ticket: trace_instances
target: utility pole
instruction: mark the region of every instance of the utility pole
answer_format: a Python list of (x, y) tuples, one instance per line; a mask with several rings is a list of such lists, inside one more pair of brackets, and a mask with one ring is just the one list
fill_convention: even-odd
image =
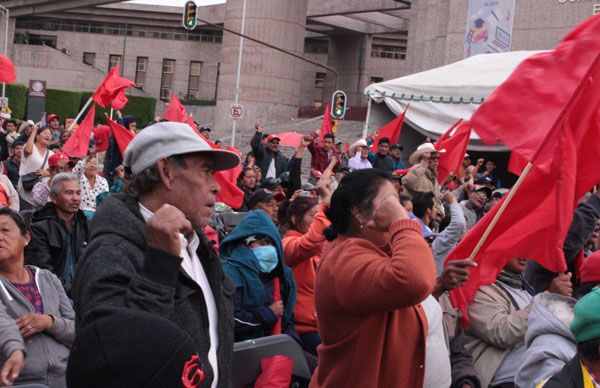
[[(237, 105), (239, 101), (239, 94), (241, 71), (242, 62), (243, 54), (243, 45), (245, 24), (246, 10), (246, 0), (243, 0), (242, 19), (241, 23), (240, 40), (239, 46), (238, 61), (237, 72), (235, 93), (234, 102)], [(235, 148), (235, 139), (237, 127), (237, 119), (233, 119), (232, 129), (231, 134), (231, 146)]]
[[(0, 6), (0, 15), (5, 16), (5, 26), (4, 43), (3, 52), (4, 56), (7, 56), (8, 42), (8, 37), (9, 15), (9, 9), (1, 5)], [(2, 85), (2, 97), (5, 97), (6, 88), (6, 84), (4, 82)]]

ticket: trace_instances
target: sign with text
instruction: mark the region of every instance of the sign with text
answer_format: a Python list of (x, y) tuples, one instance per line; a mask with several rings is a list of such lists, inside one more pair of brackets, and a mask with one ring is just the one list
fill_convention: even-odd
[(469, 0), (468, 6), (464, 48), (464, 58), (483, 53), (497, 53), (510, 51), (512, 42), (512, 35), (515, 4), (515, 0)]
[(243, 116), (244, 111), (243, 110), (243, 106), (239, 104), (231, 104), (230, 108), (229, 113), (230, 118), (235, 119), (241, 119)]

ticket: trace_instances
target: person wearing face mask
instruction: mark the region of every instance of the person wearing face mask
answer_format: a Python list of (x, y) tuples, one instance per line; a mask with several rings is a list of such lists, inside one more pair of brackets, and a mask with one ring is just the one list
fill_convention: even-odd
[[(224, 272), (234, 284), (236, 289), (234, 296), (234, 333), (236, 342), (271, 335), (277, 322), (281, 320), (281, 333), (289, 335), (300, 343), (293, 319), (293, 313), (296, 302), (296, 286), (291, 269), (284, 264), (284, 256), (281, 238), (277, 229), (267, 214), (260, 209), (249, 213), (221, 243), (220, 252)], [(274, 297), (275, 282), (279, 281), (280, 299)]]

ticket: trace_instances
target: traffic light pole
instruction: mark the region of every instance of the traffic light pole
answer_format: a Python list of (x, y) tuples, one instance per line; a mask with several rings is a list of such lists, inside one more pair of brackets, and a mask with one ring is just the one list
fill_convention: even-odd
[(327, 65), (322, 64), (316, 61), (310, 59), (294, 52), (284, 49), (278, 47), (268, 43), (252, 37), (247, 36), (242, 32), (237, 32), (216, 24), (211, 23), (205, 20), (201, 19), (197, 17), (197, 20), (207, 25), (233, 34), (257, 43), (258, 43), (275, 50), (281, 52), (299, 59), (325, 69), (331, 72), (335, 75), (335, 90), (338, 90), (338, 73), (336, 69)]
[[(242, 61), (243, 53), (243, 45), (245, 24), (246, 8), (246, 0), (244, 0), (243, 3), (242, 17), (239, 50), (236, 83), (234, 103), (237, 105), (239, 102), (239, 92), (241, 72)], [(235, 139), (237, 127), (237, 121), (235, 118), (232, 125), (231, 142), (231, 146), (235, 148)]]

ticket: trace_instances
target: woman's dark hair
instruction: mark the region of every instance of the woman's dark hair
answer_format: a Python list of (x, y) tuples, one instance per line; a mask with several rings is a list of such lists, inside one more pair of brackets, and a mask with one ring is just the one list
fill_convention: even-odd
[(589, 293), (596, 287), (600, 285), (600, 282), (585, 282), (587, 283), (582, 283), (574, 290), (573, 297), (577, 299), (581, 299), (581, 298)]
[(361, 213), (370, 214), (373, 210), (373, 200), (377, 195), (383, 182), (390, 181), (389, 176), (385, 171), (377, 169), (363, 169), (357, 171), (351, 172), (342, 179), (339, 186), (334, 193), (331, 199), (330, 205), (326, 212), (327, 217), (331, 222), (331, 226), (325, 230), (325, 234), (328, 240), (332, 241), (336, 238), (338, 233), (343, 235), (348, 233), (352, 224), (352, 217), (351, 208), (357, 208)]
[(292, 222), (292, 216), (295, 216), (297, 218), (301, 218), (311, 209), (319, 203), (315, 198), (303, 196), (297, 197), (286, 206), (280, 206), (285, 210), (278, 214), (279, 216), (280, 225), (282, 225), (286, 231), (292, 229), (296, 230), (296, 226)]
[(412, 199), (413, 207), (413, 214), (417, 217), (422, 218), (426, 213), (427, 209), (432, 209), (434, 206), (434, 202), (435, 194), (430, 191), (428, 192), (417, 192), (413, 195)]
[(6, 129), (7, 124), (11, 123), (15, 125), (17, 128), (18, 130), (18, 126), (16, 121), (12, 119), (8, 119), (7, 121), (6, 119), (2, 125), (2, 128), (5, 129)]
[(248, 159), (250, 156), (254, 157), (254, 153), (251, 151), (247, 153), (245, 159), (245, 161), (246, 165), (248, 163)]
[(51, 132), (51, 131), (50, 127), (46, 127), (48, 126), (41, 128), (36, 132), (35, 140), (37, 143), (38, 138), (43, 132), (47, 130)]
[(404, 206), (405, 203), (409, 201), (412, 201), (410, 196), (403, 194), (402, 193), (399, 197), (400, 203)]
[(252, 167), (245, 167), (241, 172), (238, 177), (237, 181), (239, 182), (237, 183), (241, 183), (244, 177), (245, 177), (245, 173), (248, 171), (254, 171)]
[(20, 216), (20, 214), (14, 211), (9, 208), (0, 208), (0, 216), (9, 216), (15, 223), (19, 229), (22, 236), (23, 236), (28, 232), (28, 228), (26, 223), (24, 219)]
[(600, 361), (600, 355), (599, 351), (600, 345), (600, 338), (595, 338), (590, 340), (582, 342), (577, 344), (577, 350), (579, 354), (583, 360), (588, 362), (593, 363)]
[(390, 145), (390, 141), (388, 137), (383, 137), (379, 140), (378, 144), (388, 144), (388, 146)]

